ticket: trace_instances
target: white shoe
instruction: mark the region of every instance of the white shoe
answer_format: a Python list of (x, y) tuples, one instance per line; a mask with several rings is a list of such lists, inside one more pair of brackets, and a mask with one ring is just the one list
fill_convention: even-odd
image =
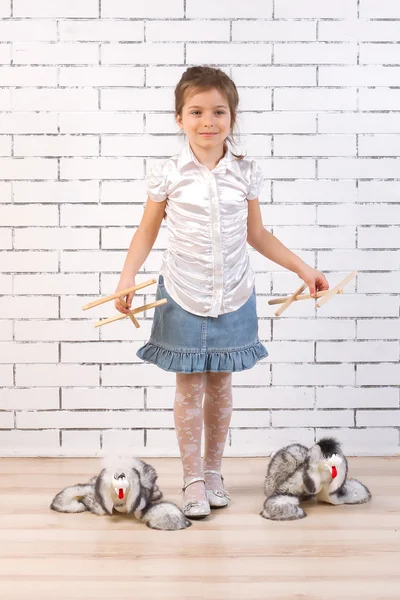
[[(223, 485), (223, 491), (218, 489), (214, 490), (206, 488), (206, 493), (207, 497), (210, 507), (215, 508), (220, 508), (224, 507), (228, 505), (230, 499), (230, 495)], [(204, 474), (213, 474), (218, 475), (221, 479), (222, 484), (224, 479), (221, 473), (215, 470), (204, 470)]]
[[(200, 519), (204, 518), (210, 514), (210, 506), (208, 500), (201, 500), (197, 501), (192, 501), (184, 502), (182, 506), (182, 511), (187, 518), (191, 519)], [(199, 481), (205, 482), (204, 478), (198, 477), (191, 479), (183, 485), (182, 492), (183, 492), (192, 484)]]

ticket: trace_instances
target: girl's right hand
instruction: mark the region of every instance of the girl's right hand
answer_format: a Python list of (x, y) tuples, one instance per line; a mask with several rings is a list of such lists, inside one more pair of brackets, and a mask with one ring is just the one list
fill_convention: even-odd
[[(129, 308), (125, 308), (122, 304), (119, 298), (115, 299), (115, 308), (120, 312), (124, 314), (129, 314), (129, 310), (132, 304), (132, 300), (136, 292), (130, 292), (126, 297), (122, 297), (125, 301)], [(131, 277), (133, 278), (128, 278), (120, 279), (117, 287), (115, 293), (119, 292), (121, 290), (126, 289), (135, 285), (135, 277)]]

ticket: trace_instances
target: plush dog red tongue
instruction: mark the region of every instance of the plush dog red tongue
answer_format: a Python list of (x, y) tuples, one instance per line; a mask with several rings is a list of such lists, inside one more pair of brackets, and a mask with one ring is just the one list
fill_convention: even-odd
[(332, 466), (331, 469), (332, 467), (332, 479), (336, 478), (337, 476), (337, 470), (336, 466)]
[(119, 499), (123, 499), (124, 497), (124, 492), (123, 488), (120, 488), (119, 490), (118, 497), (119, 495)]

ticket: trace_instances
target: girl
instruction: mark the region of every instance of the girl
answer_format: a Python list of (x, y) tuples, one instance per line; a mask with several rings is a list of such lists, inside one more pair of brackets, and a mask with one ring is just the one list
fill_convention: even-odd
[[(157, 237), (162, 220), (166, 218), (168, 243), (160, 273), (156, 299), (167, 298), (167, 304), (156, 308), (149, 342), (140, 348), (137, 355), (144, 360), (176, 374), (176, 392), (174, 406), (174, 421), (183, 466), (184, 486), (183, 513), (190, 518), (201, 518), (210, 514), (210, 507), (226, 507), (230, 497), (223, 484), (221, 462), (232, 413), (231, 373), (250, 368), (269, 353), (258, 338), (254, 274), (250, 265), (246, 242), (267, 258), (294, 272), (309, 286), (311, 295), (329, 288), (324, 275), (307, 265), (263, 228), (258, 198), (264, 177), (256, 162), (232, 153), (229, 146), (236, 119), (239, 98), (235, 84), (223, 71), (208, 67), (191, 67), (184, 73), (175, 90), (175, 108), (177, 124), (186, 135), (186, 142), (180, 154), (165, 161), (161, 167), (153, 169), (148, 179), (148, 198), (142, 220), (132, 240), (116, 291), (135, 285), (135, 276), (146, 259)], [(205, 435), (204, 464), (201, 463), (201, 441), (203, 422)], [(116, 299), (115, 306), (123, 314), (128, 310)], [(128, 294), (126, 304), (131, 307), (133, 294)]]

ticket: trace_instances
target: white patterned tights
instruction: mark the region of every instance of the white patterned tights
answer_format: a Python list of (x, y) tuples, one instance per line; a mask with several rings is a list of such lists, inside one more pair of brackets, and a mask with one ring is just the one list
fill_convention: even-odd
[[(186, 482), (194, 477), (203, 477), (203, 470), (211, 469), (220, 472), (222, 458), (230, 423), (232, 411), (232, 373), (215, 373), (207, 372), (190, 374), (176, 373), (176, 393), (174, 407), (174, 414), (175, 428), (183, 466), (183, 475)], [(190, 486), (185, 493), (185, 499), (188, 501), (205, 500), (205, 495), (203, 482), (197, 482)], [(222, 483), (218, 475), (208, 474), (205, 476), (207, 489), (223, 489)], [(201, 442), (204, 421), (204, 467), (201, 460)]]

